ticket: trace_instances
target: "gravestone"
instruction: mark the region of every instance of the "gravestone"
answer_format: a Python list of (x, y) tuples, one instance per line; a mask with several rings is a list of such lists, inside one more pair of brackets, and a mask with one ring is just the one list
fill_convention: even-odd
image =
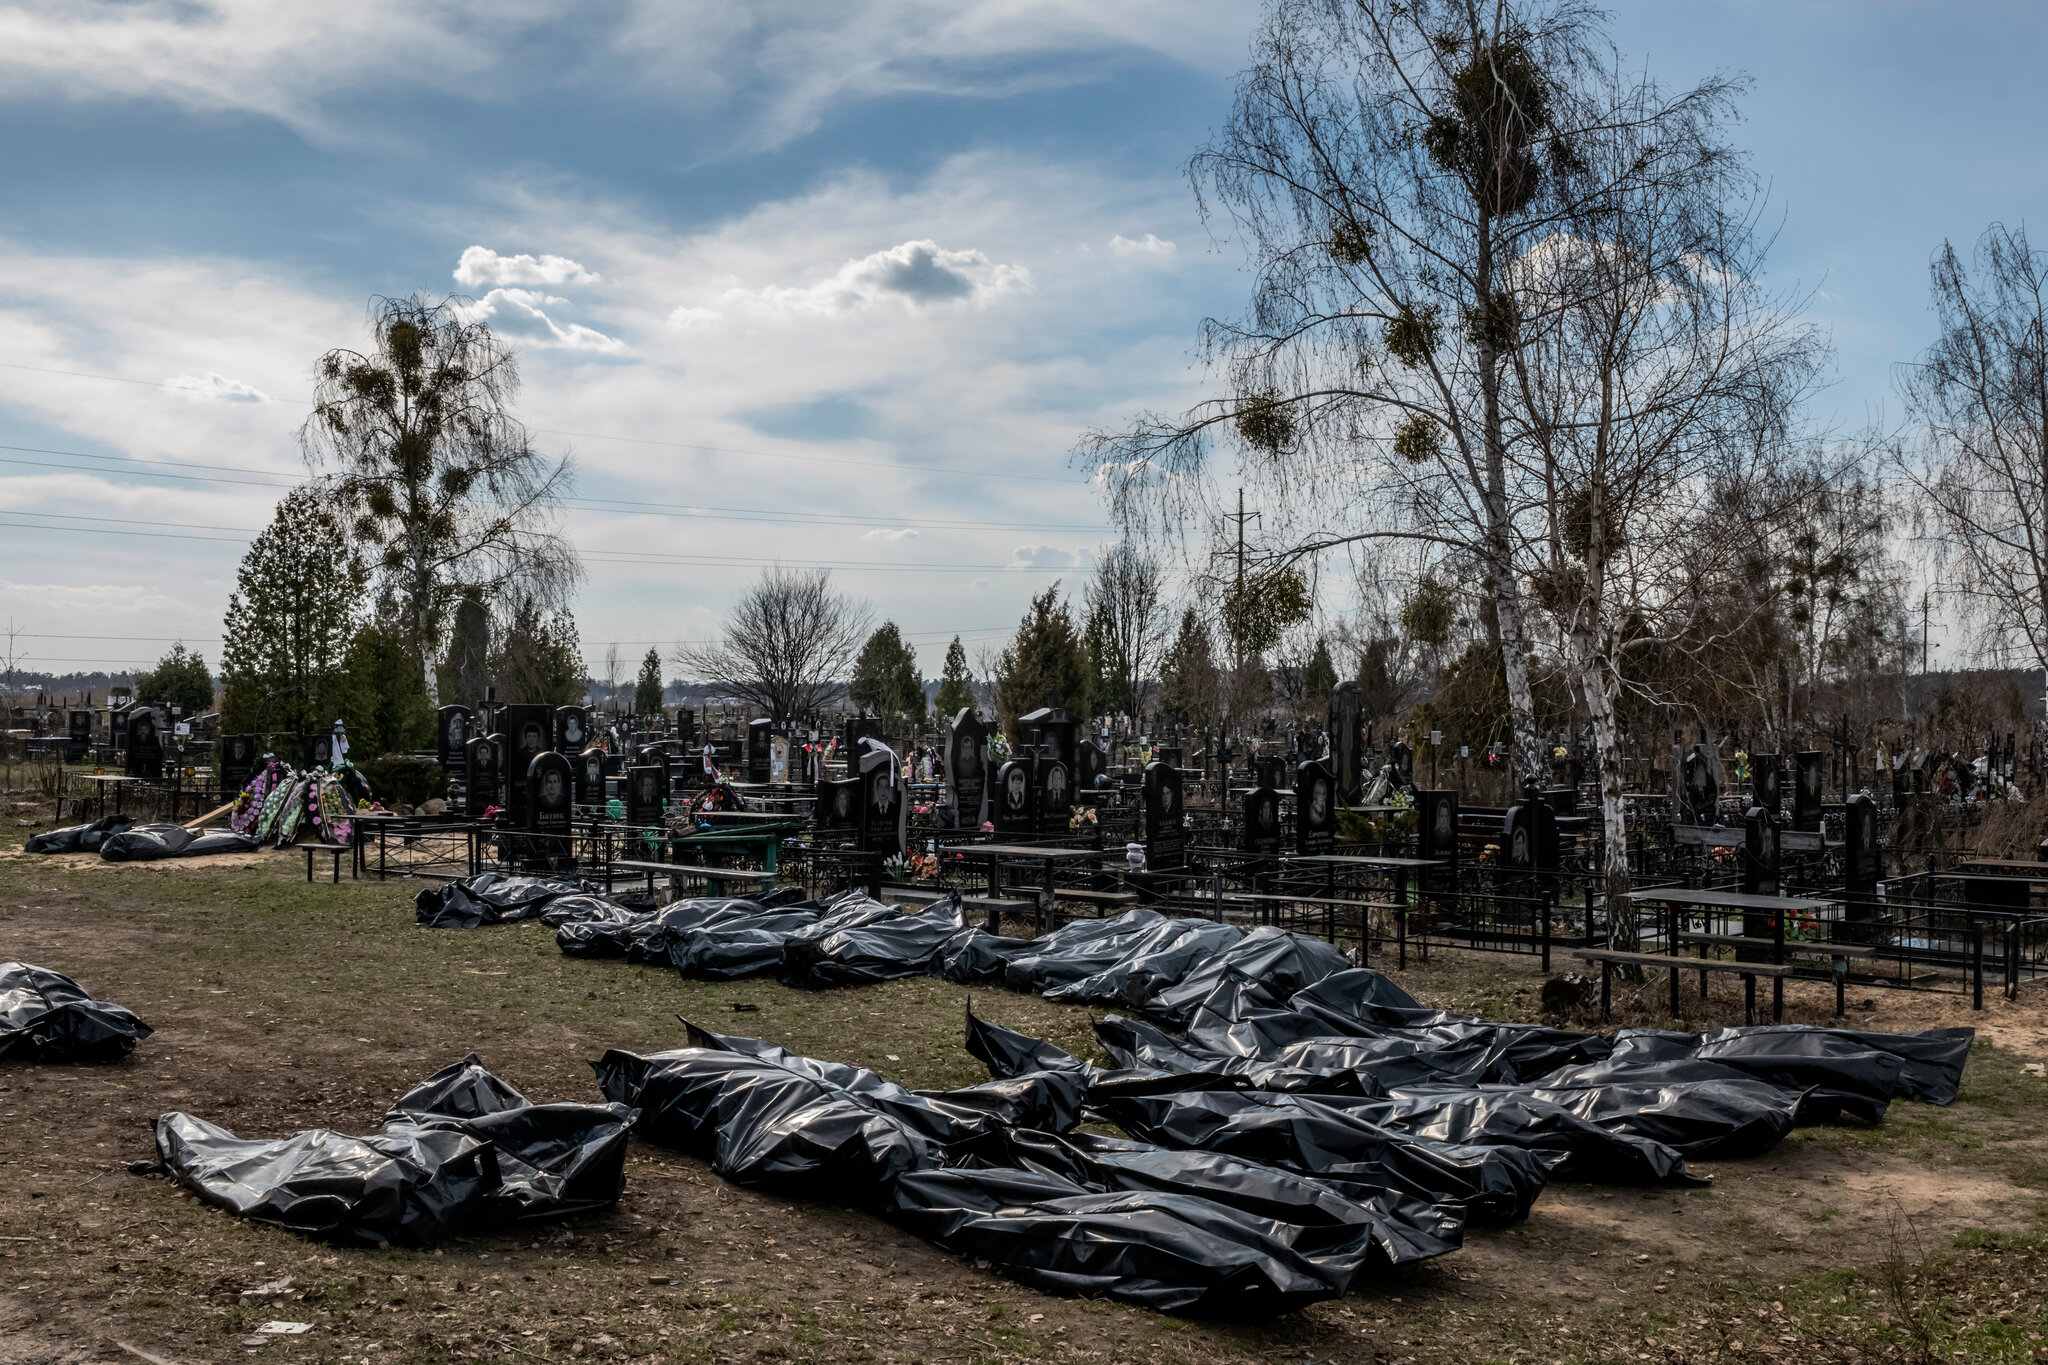
[(793, 780), (793, 761), (798, 751), (788, 736), (777, 734), (770, 738), (768, 779), (771, 783), (786, 784)]
[(1845, 894), (1851, 898), (1846, 910), (1850, 919), (1867, 919), (1875, 914), (1877, 889), (1883, 874), (1882, 851), (1879, 834), (1878, 810), (1875, 801), (1866, 794), (1859, 793), (1850, 797), (1845, 805), (1843, 864)]
[(751, 721), (747, 728), (745, 744), (745, 781), (754, 784), (766, 784), (772, 780), (774, 725), (772, 718), (762, 717)]
[(1064, 829), (1072, 814), (1074, 799), (1071, 772), (1067, 765), (1054, 757), (1037, 757), (1033, 762), (1033, 778), (1037, 793), (1038, 821), (1040, 831), (1056, 832)]
[(987, 773), (987, 728), (971, 706), (956, 714), (949, 723), (944, 749), (946, 779), (952, 790), (961, 828), (975, 830), (990, 819)]
[(1337, 806), (1334, 776), (1328, 765), (1317, 759), (1297, 765), (1294, 784), (1295, 800), (1296, 852), (1302, 855), (1319, 855), (1331, 853), (1335, 843)]
[(74, 710), (69, 712), (66, 757), (68, 761), (76, 761), (83, 758), (91, 746), (93, 713), (88, 710)]
[(1412, 747), (1403, 741), (1395, 740), (1389, 747), (1389, 762), (1394, 770), (1395, 785), (1404, 788), (1412, 788), (1414, 784), (1414, 755)]
[(592, 745), (579, 753), (574, 762), (574, 784), (573, 799), (576, 805), (601, 807), (606, 804), (605, 761), (607, 756), (603, 750)]
[(488, 809), (497, 803), (502, 736), (473, 735), (465, 746), (465, 765), (466, 779), (463, 798), (463, 814), (470, 819), (482, 819)]
[(1078, 741), (1073, 772), (1076, 792), (1093, 791), (1107, 771), (1108, 757), (1101, 744), (1092, 738), (1084, 737)]
[(857, 776), (851, 778), (826, 780), (820, 783), (814, 807), (814, 819), (819, 832), (835, 831), (858, 834), (862, 818), (863, 780)]
[(526, 783), (528, 798), (524, 828), (530, 833), (564, 840), (559, 850), (543, 849), (536, 852), (566, 857), (566, 840), (569, 835), (575, 784), (575, 775), (569, 760), (559, 752), (545, 751), (534, 757), (529, 766)]
[(1818, 751), (1803, 751), (1794, 755), (1794, 777), (1792, 795), (1792, 828), (1804, 831), (1816, 831), (1822, 829), (1822, 806), (1824, 773), (1822, 765), (1823, 754)]
[(1065, 766), (1070, 775), (1075, 768), (1079, 725), (1062, 709), (1057, 707), (1043, 707), (1018, 717), (1017, 732), (1020, 745), (1043, 744), (1049, 747), (1047, 753)]
[(1265, 857), (1279, 856), (1282, 844), (1279, 797), (1277, 792), (1272, 786), (1262, 785), (1244, 794), (1242, 811), (1241, 848), (1248, 854)]
[(1277, 754), (1257, 756), (1254, 761), (1254, 786), (1279, 788), (1285, 784), (1287, 763), (1284, 756)]
[(1143, 825), (1147, 871), (1172, 871), (1184, 868), (1186, 861), (1186, 831), (1184, 827), (1183, 779), (1180, 769), (1167, 763), (1156, 761), (1146, 767), (1143, 794)]
[(1530, 792), (1507, 810), (1503, 818), (1501, 857), (1502, 865), (1514, 873), (1554, 874), (1560, 866), (1560, 845), (1555, 813), (1548, 803)]
[(675, 735), (680, 745), (687, 749), (701, 747), (698, 740), (698, 728), (695, 712), (689, 708), (679, 708), (675, 714)]
[(1751, 765), (1753, 805), (1762, 807), (1769, 815), (1776, 816), (1783, 810), (1782, 791), (1782, 757), (1778, 753), (1751, 755)]
[(1776, 817), (1759, 804), (1750, 808), (1745, 819), (1745, 835), (1741, 858), (1742, 888), (1746, 894), (1773, 896), (1778, 894), (1780, 862), (1780, 828)]
[(1718, 763), (1709, 746), (1700, 743), (1686, 754), (1684, 762), (1681, 811), (1685, 823), (1706, 826), (1718, 825), (1718, 802), (1719, 796)]
[(1459, 853), (1458, 820), (1458, 794), (1452, 790), (1423, 790), (1416, 793), (1418, 824), (1417, 857), (1444, 861), (1449, 865), (1439, 869), (1426, 869), (1418, 879), (1419, 888), (1436, 894), (1455, 890)]
[(219, 743), (221, 786), (224, 793), (238, 792), (251, 780), (258, 760), (258, 738), (252, 734), (221, 735)]
[(885, 859), (903, 853), (907, 813), (906, 788), (897, 770), (895, 756), (889, 750), (870, 750), (860, 758), (861, 818), (861, 847), (868, 852), (881, 854)]
[(663, 816), (663, 804), (669, 791), (665, 771), (661, 765), (648, 763), (629, 767), (626, 771), (623, 784), (625, 796), (626, 822), (633, 827), (650, 827), (658, 824)]
[(553, 720), (553, 751), (561, 755), (578, 754), (592, 743), (593, 731), (590, 711), (580, 706), (562, 706), (555, 709)]
[(882, 733), (881, 722), (876, 718), (862, 715), (846, 717), (843, 722), (840, 755), (849, 776), (857, 775), (857, 766), (862, 750), (861, 740), (868, 737), (880, 738)]
[(472, 714), (469, 708), (461, 705), (447, 705), (439, 708), (437, 715), (437, 759), (451, 782), (458, 785), (465, 781), (467, 748), (472, 731)]
[(997, 837), (1034, 835), (1037, 831), (1037, 808), (1033, 798), (1030, 764), (1026, 761), (1012, 760), (1003, 764), (996, 774), (995, 787), (991, 797), (991, 819)]
[(307, 770), (331, 768), (333, 754), (331, 733), (301, 735), (302, 767)]
[(1355, 680), (1344, 680), (1332, 691), (1329, 704), (1329, 726), (1330, 746), (1340, 798), (1348, 805), (1357, 803), (1363, 797), (1364, 785), (1360, 692)]
[(119, 708), (109, 707), (109, 742), (116, 753), (124, 753), (128, 745), (129, 710), (125, 705)]
[(535, 757), (552, 749), (553, 717), (549, 707), (531, 704), (514, 704), (498, 708), (502, 731), (507, 736), (510, 747), (505, 757), (506, 807), (508, 815), (515, 826), (524, 828), (527, 796), (527, 774)]

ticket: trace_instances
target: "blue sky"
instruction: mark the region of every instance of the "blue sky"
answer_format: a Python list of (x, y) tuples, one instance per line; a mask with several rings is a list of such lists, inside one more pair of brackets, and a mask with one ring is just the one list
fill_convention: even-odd
[[(729, 598), (769, 559), (840, 564), (839, 580), (909, 632), (929, 673), (956, 632), (976, 651), (1005, 635), (1029, 596), (1107, 537), (1099, 502), (1065, 463), (1079, 432), (1199, 394), (1190, 345), (1202, 315), (1233, 310), (1245, 289), (1234, 250), (1197, 221), (1180, 164), (1223, 117), (1254, 3), (856, 0), (749, 5), (368, 0), (317, 9), (236, 0), (0, 5), (0, 446), (0, 589), (31, 668), (147, 662), (180, 635), (212, 655), (246, 534), (301, 470), (293, 438), (316, 356), (361, 341), (368, 297), (419, 289), (468, 293), (523, 347), (523, 414), (549, 450), (572, 450), (583, 470), (568, 527), (588, 559), (577, 612), (590, 662), (712, 634)], [(1783, 219), (1773, 272), (1808, 291), (1839, 355), (1818, 419), (1855, 428), (1889, 398), (1889, 367), (1926, 344), (1925, 260), (1941, 238), (2040, 216), (2042, 156), (2022, 105), (2047, 25), (2038, 7), (1723, 2), (1617, 8), (1614, 40), (1668, 83), (1737, 70), (1755, 79), (1741, 133)]]

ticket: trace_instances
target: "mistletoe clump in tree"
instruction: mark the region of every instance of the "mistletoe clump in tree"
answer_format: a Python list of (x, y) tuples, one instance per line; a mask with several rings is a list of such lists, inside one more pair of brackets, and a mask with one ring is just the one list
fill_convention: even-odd
[(332, 350), (317, 363), (314, 408), (299, 434), (309, 466), (330, 476), (332, 494), (347, 515), (350, 535), (370, 556), (393, 627), (424, 690), (455, 604), (464, 599), (523, 601), (559, 609), (581, 572), (573, 550), (553, 521), (571, 482), (571, 464), (536, 452), (511, 407), (520, 385), (516, 357), (455, 299), (438, 302), (416, 295), (372, 302), (370, 351)]

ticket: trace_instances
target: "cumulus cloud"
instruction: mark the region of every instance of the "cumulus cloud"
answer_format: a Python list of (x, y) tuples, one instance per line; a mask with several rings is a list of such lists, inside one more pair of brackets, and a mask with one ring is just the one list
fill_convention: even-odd
[(181, 375), (165, 380), (165, 389), (203, 401), (239, 403), (266, 403), (272, 401), (269, 395), (252, 386), (214, 372), (201, 376)]
[(708, 327), (722, 320), (723, 315), (712, 309), (684, 305), (676, 307), (668, 314), (667, 321), (670, 326), (682, 330), (690, 330), (702, 327)]
[(866, 532), (862, 538), (872, 541), (900, 541), (918, 538), (917, 529), (907, 527), (897, 528), (877, 527)]
[(751, 304), (769, 311), (846, 314), (894, 300), (914, 311), (953, 304), (984, 308), (1006, 294), (1028, 292), (1033, 289), (1028, 270), (1020, 265), (994, 263), (980, 250), (947, 250), (928, 238), (906, 242), (845, 263), (831, 277), (806, 287), (769, 286), (755, 291), (736, 289), (725, 295), (729, 302)]
[(474, 304), (459, 310), (466, 319), (489, 322), (495, 331), (545, 345), (550, 344), (570, 349), (616, 354), (626, 350), (623, 342), (581, 324), (563, 324), (556, 321), (544, 310), (566, 304), (567, 300), (553, 295), (517, 288), (492, 289)]
[(1138, 239), (1125, 238), (1121, 233), (1112, 236), (1108, 246), (1112, 253), (1119, 256), (1143, 256), (1170, 257), (1177, 252), (1176, 242), (1159, 238), (1155, 234), (1148, 232)]
[(1010, 566), (1014, 568), (1082, 568), (1091, 563), (1093, 559), (1086, 550), (1068, 549), (1042, 544), (1015, 547)]
[(602, 278), (572, 259), (555, 255), (503, 255), (479, 245), (472, 245), (464, 250), (453, 273), (454, 280), (467, 285), (585, 285), (598, 283)]

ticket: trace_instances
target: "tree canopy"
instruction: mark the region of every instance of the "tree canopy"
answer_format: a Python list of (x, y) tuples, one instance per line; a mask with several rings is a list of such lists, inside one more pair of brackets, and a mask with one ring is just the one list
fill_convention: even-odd
[(880, 714), (922, 719), (925, 713), (925, 699), (914, 650), (904, 641), (894, 622), (885, 621), (867, 640), (855, 662), (848, 695), (855, 704)]
[(1091, 716), (1092, 665), (1068, 603), (1060, 597), (1060, 582), (1056, 582), (1034, 597), (1010, 645), (999, 656), (994, 675), (997, 711), (1004, 729), (1016, 741), (1016, 718), (1047, 705), (1062, 707), (1077, 718)]

